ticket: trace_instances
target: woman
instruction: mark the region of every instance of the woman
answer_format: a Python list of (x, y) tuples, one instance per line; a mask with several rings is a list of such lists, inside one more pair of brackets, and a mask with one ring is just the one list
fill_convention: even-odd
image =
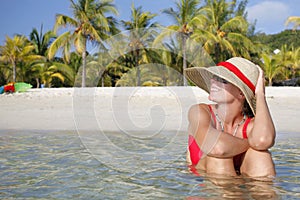
[(275, 129), (267, 104), (265, 97), (264, 75), (262, 70), (258, 66), (246, 59), (238, 57), (234, 57), (215, 66), (207, 68), (201, 67), (196, 67), (185, 70), (186, 77), (195, 84), (209, 93), (209, 100), (216, 103), (211, 105), (201, 104), (195, 105), (190, 108), (188, 117), (189, 121), (189, 145), (187, 157), (187, 161), (195, 168), (204, 170), (208, 173), (227, 175), (234, 176), (240, 173), (252, 177), (275, 176), (275, 171), (272, 159), (268, 149), (273, 146), (275, 138)]

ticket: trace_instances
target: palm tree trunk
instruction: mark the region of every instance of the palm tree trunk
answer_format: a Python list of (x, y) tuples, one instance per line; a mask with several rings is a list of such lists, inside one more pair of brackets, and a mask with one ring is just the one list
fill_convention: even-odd
[(215, 45), (215, 58), (217, 63), (220, 62), (220, 45), (221, 44), (217, 43)]
[(139, 50), (136, 50), (136, 59), (135, 63), (136, 71), (137, 82), (137, 86), (141, 86), (141, 77), (140, 73), (139, 62), (138, 63), (139, 59)]
[[(184, 71), (187, 67), (186, 54), (186, 36), (185, 38), (184, 34), (182, 34), (182, 42), (183, 58), (183, 69), (182, 73), (184, 73)], [(183, 76), (183, 86), (187, 86), (187, 78), (186, 80), (185, 76)]]
[(137, 78), (137, 86), (141, 86), (141, 81), (140, 74), (140, 70), (138, 66), (137, 68), (137, 72), (136, 70)]
[(12, 62), (13, 68), (13, 82), (16, 82), (16, 65), (15, 61)]
[(37, 88), (41, 87), (40, 86), (39, 78), (36, 78)]
[(168, 78), (164, 76), (163, 79), (163, 85), (166, 86), (167, 86), (167, 82)]
[(105, 72), (107, 71), (103, 70), (100, 70), (98, 77), (99, 76), (100, 77), (101, 87), (104, 87), (104, 80)]
[(272, 86), (273, 82), (272, 83), (272, 79), (270, 79), (268, 85), (268, 86)]
[(86, 43), (85, 43), (82, 54), (82, 87), (86, 87)]
[(292, 68), (292, 79), (295, 79), (296, 77), (297, 70), (293, 67)]

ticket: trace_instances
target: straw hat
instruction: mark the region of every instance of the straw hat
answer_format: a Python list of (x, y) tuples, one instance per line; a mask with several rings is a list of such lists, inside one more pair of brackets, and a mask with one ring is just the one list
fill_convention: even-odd
[(189, 68), (184, 71), (186, 77), (196, 85), (204, 90), (209, 93), (210, 89), (210, 81), (214, 75), (224, 79), (239, 88), (243, 93), (254, 115), (255, 115), (256, 107), (255, 92), (255, 88), (259, 74), (258, 66), (246, 59), (239, 57), (234, 57), (226, 61), (218, 63), (217, 66), (205, 67), (197, 67)]

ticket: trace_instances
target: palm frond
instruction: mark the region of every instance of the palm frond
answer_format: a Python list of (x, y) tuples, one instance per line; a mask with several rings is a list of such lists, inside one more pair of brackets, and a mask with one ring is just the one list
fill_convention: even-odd
[(234, 30), (232, 31), (238, 30), (245, 33), (248, 29), (248, 24), (244, 17), (242, 16), (238, 16), (233, 18), (232, 18), (223, 24), (220, 28), (220, 29), (225, 31), (228, 30), (232, 30), (230, 31)]
[(300, 28), (300, 16), (292, 16), (288, 17), (288, 18), (285, 23), (285, 26), (289, 26), (288, 25), (293, 23), (294, 24), (293, 29), (296, 30), (299, 26)]
[(47, 55), (50, 60), (54, 57), (58, 50), (63, 47), (65, 49), (67, 49), (70, 42), (70, 38), (71, 34), (68, 30), (68, 32), (66, 32), (61, 35), (54, 41), (53, 42), (50, 46), (48, 50), (48, 55)]
[(56, 17), (54, 29), (53, 30), (55, 34), (59, 28), (62, 27), (66, 28), (69, 24), (71, 27), (75, 27), (75, 28), (79, 26), (78, 22), (74, 19), (68, 16), (60, 14), (57, 14)]

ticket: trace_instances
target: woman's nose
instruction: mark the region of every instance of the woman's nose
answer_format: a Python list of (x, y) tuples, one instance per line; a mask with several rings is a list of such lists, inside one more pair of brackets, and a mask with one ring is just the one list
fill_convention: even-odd
[(219, 82), (215, 80), (216, 79), (211, 78), (210, 81), (211, 84), (217, 84)]

